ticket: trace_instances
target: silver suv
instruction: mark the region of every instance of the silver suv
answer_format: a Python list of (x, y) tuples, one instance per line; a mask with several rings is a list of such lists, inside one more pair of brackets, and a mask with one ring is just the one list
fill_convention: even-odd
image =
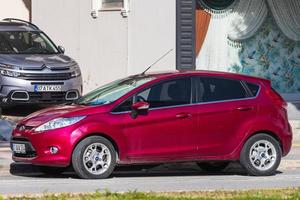
[(0, 21), (0, 107), (4, 107), (9, 105), (24, 104), (52, 104), (63, 103), (75, 100), (81, 96), (82, 90), (82, 80), (80, 68), (74, 60), (64, 54), (64, 48), (60, 46), (57, 47), (46, 34), (35, 25), (29, 22), (17, 19), (8, 18)]

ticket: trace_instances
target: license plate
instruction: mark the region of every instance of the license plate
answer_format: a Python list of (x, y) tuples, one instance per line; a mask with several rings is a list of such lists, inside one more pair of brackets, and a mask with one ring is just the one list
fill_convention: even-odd
[(25, 144), (15, 144), (15, 142), (12, 146), (13, 148), (13, 152), (19, 154), (26, 154), (26, 148)]
[(62, 91), (62, 86), (60, 85), (34, 85), (34, 91), (37, 92), (58, 92)]

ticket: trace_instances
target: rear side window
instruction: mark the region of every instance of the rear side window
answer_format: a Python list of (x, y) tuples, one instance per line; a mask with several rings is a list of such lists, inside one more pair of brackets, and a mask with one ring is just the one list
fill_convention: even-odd
[(246, 84), (250, 91), (252, 96), (254, 97), (257, 96), (259, 90), (259, 86), (257, 84), (249, 83), (247, 82)]
[(247, 93), (244, 87), (239, 80), (227, 79), (223, 78), (207, 77), (203, 77), (199, 78), (199, 83), (197, 87), (197, 93), (198, 95), (197, 102), (209, 102), (222, 101), (229, 100), (242, 99), (247, 97)]

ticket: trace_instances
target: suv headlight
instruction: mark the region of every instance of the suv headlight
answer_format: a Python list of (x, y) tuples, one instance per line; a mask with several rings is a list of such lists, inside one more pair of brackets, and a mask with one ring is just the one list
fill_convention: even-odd
[(71, 72), (71, 76), (72, 78), (77, 77), (81, 75), (81, 71), (78, 65), (75, 65), (72, 69), (74, 70)]
[(15, 77), (19, 77), (21, 74), (18, 72), (12, 70), (17, 70), (21, 69), (17, 66), (14, 66), (0, 63), (0, 74), (4, 76)]
[(36, 128), (35, 129), (36, 132), (42, 132), (44, 131), (56, 129), (66, 127), (74, 124), (80, 121), (86, 117), (87, 116), (77, 116), (79, 117), (62, 118), (57, 118), (43, 124)]
[(18, 72), (13, 71), (4, 69), (1, 69), (0, 72), (0, 74), (4, 76), (15, 77), (19, 77), (21, 74)]

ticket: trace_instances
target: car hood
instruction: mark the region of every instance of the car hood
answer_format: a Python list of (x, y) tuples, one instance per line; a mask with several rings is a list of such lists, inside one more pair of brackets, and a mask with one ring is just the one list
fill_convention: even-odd
[(40, 69), (41, 70), (47, 67), (51, 69), (67, 69), (71, 66), (77, 64), (73, 59), (63, 54), (10, 54), (1, 54), (0, 57), (0, 63), (3, 64), (11, 65), (20, 67), (22, 69), (27, 70), (25, 69), (29, 70), (31, 69), (36, 70)]
[(19, 124), (20, 124), (32, 127), (36, 127), (41, 125), (53, 119), (63, 117), (87, 116), (90, 115), (103, 113), (109, 111), (110, 106), (105, 105), (101, 106), (92, 106), (72, 105), (65, 105), (63, 106), (56, 106), (44, 109), (36, 112), (28, 116), (22, 120), (21, 120)]

